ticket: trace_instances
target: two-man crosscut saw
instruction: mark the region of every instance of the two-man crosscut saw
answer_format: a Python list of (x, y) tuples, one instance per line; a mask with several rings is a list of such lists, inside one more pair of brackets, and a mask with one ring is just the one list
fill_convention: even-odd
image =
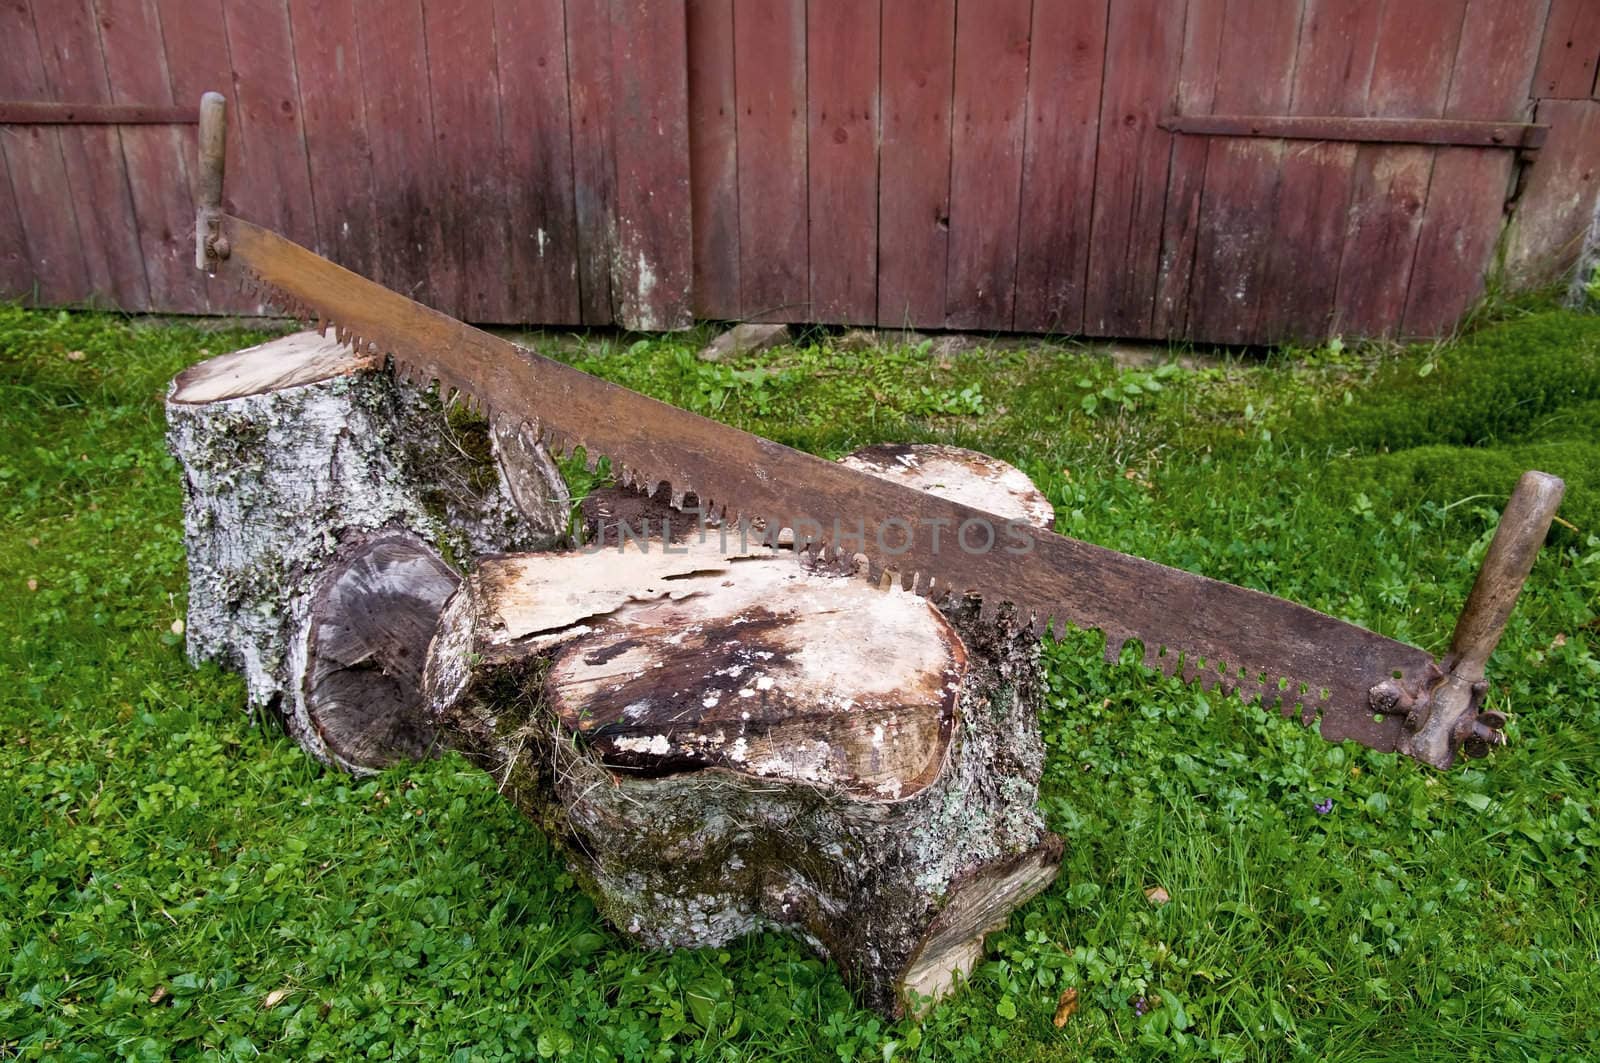
[[(1538, 471), (1524, 474), (1510, 498), (1444, 658), (1295, 603), (1039, 529), (1008, 525), (1003, 547), (993, 540), (1001, 518), (818, 458), (606, 382), (451, 318), (372, 282), (273, 232), (222, 211), (224, 101), (212, 92), (201, 101), (197, 267), (261, 285), (290, 313), (311, 320), (363, 354), (390, 357), (399, 375), (518, 427), (525, 425), (555, 453), (583, 449), (591, 465), (605, 456), (621, 481), (653, 492), (665, 483), (677, 503), (689, 495), (725, 522), (805, 513), (815, 556), (862, 556), (869, 574), (938, 600), (950, 594), (980, 597), (985, 617), (1007, 610), (1042, 632), (1052, 622), (1103, 631), (1107, 657), (1114, 660), (1129, 639), (1143, 643), (1145, 666), (1226, 691), (1319, 726), (1328, 741), (1350, 739), (1445, 769), (1461, 749), (1476, 755), (1503, 741), (1501, 713), (1484, 710), (1485, 668), (1556, 511), (1564, 489), (1561, 480)], [(969, 549), (958, 531), (988, 527), (987, 549)]]

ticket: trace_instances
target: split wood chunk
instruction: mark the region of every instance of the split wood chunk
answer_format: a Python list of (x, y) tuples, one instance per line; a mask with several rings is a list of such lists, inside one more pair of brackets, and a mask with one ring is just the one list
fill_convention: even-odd
[[(878, 589), (851, 575), (798, 564), (792, 552), (739, 541), (736, 530), (690, 533), (691, 520), (638, 493), (607, 489), (585, 501), (585, 513), (601, 536), (589, 551), (482, 559), (444, 607), (422, 681), (440, 741), (464, 751), (494, 776), (500, 789), (563, 844), (571, 867), (614, 924), (651, 946), (715, 946), (756, 928), (788, 928), (835, 961), (869, 1004), (890, 1015), (942, 994), (982, 956), (983, 937), (1054, 878), (1062, 849), (1035, 809), (1044, 753), (1036, 718), (1040, 679), (1037, 638), (1012, 616), (982, 624), (975, 603), (955, 600), (939, 608), (907, 591)], [(1040, 519), (1042, 499), (1008, 480), (1005, 494), (993, 459), (942, 448), (892, 448), (894, 470), (937, 466), (940, 490), (984, 491), (984, 507), (1002, 518)], [(662, 541), (662, 521), (675, 516), (672, 543)]]
[[(350, 770), (372, 770), (431, 746), (431, 725), (418, 712), (416, 682), (439, 607), (457, 581), (444, 559), (512, 549), (541, 549), (564, 539), (569, 503), (555, 462), (516, 425), (490, 426), (480, 418), (443, 408), (435, 397), (397, 379), (376, 361), (313, 332), (301, 332), (191, 366), (175, 378), (166, 401), (169, 447), (183, 465), (190, 588), (187, 631), (190, 660), (216, 660), (245, 674), (252, 707), (277, 713), (295, 739), (320, 759)], [(405, 636), (377, 630), (385, 624), (405, 628)], [(403, 643), (413, 660), (403, 666), (397, 647)]]

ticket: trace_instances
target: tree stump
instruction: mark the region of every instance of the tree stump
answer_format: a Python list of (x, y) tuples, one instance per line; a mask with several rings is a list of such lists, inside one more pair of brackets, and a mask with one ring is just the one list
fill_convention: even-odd
[(189, 569), (188, 650), (191, 661), (214, 660), (245, 674), (252, 709), (270, 709), (313, 756), (347, 770), (366, 771), (425, 752), (433, 746), (432, 724), (418, 711), (420, 670), (439, 609), (458, 583), (452, 563), (492, 552), (546, 548), (565, 539), (569, 506), (565, 484), (549, 454), (515, 425), (494, 426), (397, 379), (376, 362), (313, 332), (303, 332), (191, 366), (174, 379), (166, 401), (169, 447), (184, 467), (186, 543)]
[[(868, 1004), (892, 1016), (945, 991), (981, 957), (983, 936), (1054, 878), (1062, 847), (1035, 810), (1044, 754), (1035, 711), (1041, 683), (1037, 638), (1013, 617), (980, 624), (974, 603), (954, 600), (941, 608), (899, 589), (880, 590), (849, 574), (796, 563), (792, 550), (741, 542), (735, 529), (699, 535), (682, 513), (664, 535), (665, 500), (608, 490), (585, 503), (598, 545), (582, 551), (484, 558), (443, 609), (421, 681), (439, 736), (491, 772), (500, 788), (562, 845), (574, 872), (615, 925), (650, 946), (706, 946), (761, 928), (790, 929), (837, 963)], [(888, 476), (931, 476), (925, 487), (981, 503), (1000, 517), (1050, 521), (1049, 504), (1010, 466), (951, 448), (872, 448), (848, 460)]]

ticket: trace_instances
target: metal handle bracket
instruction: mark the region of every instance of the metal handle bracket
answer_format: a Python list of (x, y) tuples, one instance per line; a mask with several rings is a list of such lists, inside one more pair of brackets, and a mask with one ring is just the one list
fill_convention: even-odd
[(1436, 672), (1412, 690), (1389, 678), (1373, 687), (1369, 698), (1375, 712), (1405, 716), (1405, 728), (1397, 747), (1400, 752), (1442, 770), (1453, 765), (1458, 749), (1479, 757), (1505, 740), (1500, 730), (1506, 718), (1499, 712), (1481, 710), (1487, 690), (1486, 667), (1545, 538), (1564, 493), (1564, 481), (1543, 472), (1530, 471), (1523, 474), (1508, 503), (1454, 631), (1451, 648)]

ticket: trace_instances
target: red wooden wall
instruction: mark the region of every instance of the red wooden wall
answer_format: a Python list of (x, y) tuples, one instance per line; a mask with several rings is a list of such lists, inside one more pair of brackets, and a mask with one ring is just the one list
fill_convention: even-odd
[[(230, 95), (229, 200), (233, 209), (444, 311), (478, 321), (678, 328), (693, 318), (787, 320), (1251, 342), (1343, 335), (1432, 335), (1451, 328), (1502, 260), (1513, 279), (1535, 284), (1570, 264), (1593, 213), (1600, 142), (1595, 80), (1600, 50), (1600, 0), (517, 0), (7, 0), (0, 8), (0, 100), (190, 106), (209, 87)], [(190, 270), (192, 125), (0, 124), (0, 296), (187, 312), (253, 310), (240, 296)], [(1537, 162), (1506, 149), (1175, 133), (1173, 115), (1339, 116), (1545, 122), (1552, 132)], [(1509, 200), (1518, 206), (1508, 240), (1503, 225)]]
[[(688, 198), (686, 24), (681, 0), (516, 0), (7, 0), (0, 8), (0, 101), (194, 103), (207, 88), (228, 94), (230, 123), (226, 196), (230, 209), (275, 228), (348, 266), (451, 313), (478, 321), (606, 324), (621, 319), (644, 329), (685, 326), (692, 266)], [(10, 181), (0, 187), (0, 296), (27, 296), (48, 304), (90, 300), (130, 309), (199, 312), (253, 309), (238, 295), (192, 270), (191, 125), (0, 125), (0, 149)]]
[[(1520, 160), (1514, 150), (1182, 135), (1162, 127), (1171, 113), (1527, 120), (1550, 0), (705, 0), (689, 0), (696, 315), (1250, 342), (1346, 335), (1428, 335), (1448, 330), (1483, 290)], [(1600, 35), (1579, 34), (1592, 76)], [(1588, 19), (1600, 3), (1579, 0)]]

